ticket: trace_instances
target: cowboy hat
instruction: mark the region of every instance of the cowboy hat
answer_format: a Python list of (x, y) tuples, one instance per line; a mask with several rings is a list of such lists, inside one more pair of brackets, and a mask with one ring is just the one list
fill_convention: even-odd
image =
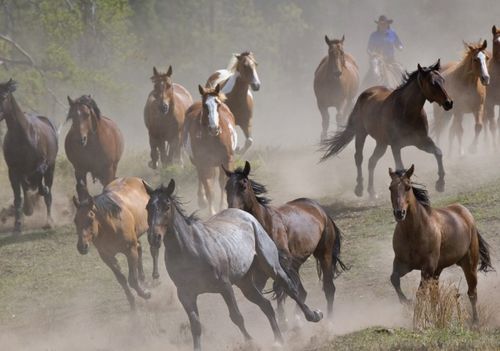
[(381, 15), (378, 20), (375, 20), (375, 23), (379, 24), (380, 23), (386, 23), (390, 24), (394, 21), (392, 19), (388, 19), (385, 15)]

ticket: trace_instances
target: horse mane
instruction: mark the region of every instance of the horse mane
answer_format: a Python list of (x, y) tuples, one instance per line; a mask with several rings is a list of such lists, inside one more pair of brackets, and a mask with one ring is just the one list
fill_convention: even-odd
[[(417, 183), (411, 181), (411, 185), (413, 193), (417, 201), (423, 206), (428, 209), (432, 208), (431, 207), (431, 203), (428, 192), (423, 184)], [(403, 169), (404, 170), (397, 170), (395, 173), (400, 177), (401, 177), (405, 174), (407, 170)]]
[(393, 90), (400, 90), (414, 80), (415, 80), (418, 75), (418, 69), (412, 72), (405, 71), (402, 76), (402, 80), (399, 86), (398, 86)]
[(236, 71), (238, 61), (237, 56), (247, 56), (254, 62), (256, 62), (256, 60), (252, 52), (248, 51), (245, 51), (240, 54), (234, 54), (232, 55), (230, 60), (229, 61), (226, 69), (230, 72), (233, 73), (237, 72)]
[(93, 200), (96, 207), (99, 212), (103, 213), (115, 218), (118, 218), (122, 210), (119, 204), (112, 198), (108, 192), (106, 192), (96, 196)]
[(196, 211), (192, 213), (189, 215), (187, 215), (185, 209), (183, 208), (184, 204), (179, 196), (173, 194), (169, 196), (170, 201), (171, 200), (178, 212), (181, 216), (188, 224), (192, 224), (199, 221), (200, 219), (198, 216)]
[(233, 173), (238, 175), (239, 177), (244, 178), (246, 177), (250, 183), (253, 191), (259, 204), (266, 206), (267, 205), (271, 202), (271, 199), (263, 195), (267, 194), (267, 190), (266, 186), (258, 182), (247, 177), (246, 176), (244, 171), (242, 167), (238, 167)]
[[(79, 104), (87, 106), (89, 109), (93, 110), (95, 115), (96, 115), (97, 119), (101, 119), (101, 113), (95, 101), (91, 96), (92, 95), (83, 95), (76, 100), (75, 99), (75, 104)], [(68, 121), (71, 118), (69, 112), (67, 117)]]
[[(482, 41), (481, 38), (478, 42), (474, 42), (468, 43), (464, 41), (464, 44), (467, 46), (464, 51), (462, 56), (462, 60), (458, 63), (457, 67), (469, 66), (471, 62), (468, 58), (477, 50), (479, 50), (482, 46)], [(487, 51), (485, 49), (485, 54), (488, 55)]]

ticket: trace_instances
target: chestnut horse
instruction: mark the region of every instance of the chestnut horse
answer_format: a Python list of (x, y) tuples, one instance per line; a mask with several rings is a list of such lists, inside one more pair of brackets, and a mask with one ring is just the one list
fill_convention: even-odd
[(428, 122), (426, 113), (423, 108), (426, 101), (436, 102), (446, 110), (450, 110), (453, 106), (453, 102), (448, 95), (444, 87), (444, 80), (439, 72), (440, 66), (440, 60), (435, 65), (428, 67), (422, 67), (418, 64), (418, 69), (411, 73), (407, 73), (399, 87), (393, 90), (380, 86), (373, 87), (366, 90), (360, 95), (349, 118), (347, 127), (322, 143), (325, 152), (322, 158), (324, 160), (342, 151), (352, 139), (356, 138), (355, 143), (355, 161), (357, 169), (357, 184), (354, 191), (357, 196), (363, 196), (363, 178), (362, 173), (363, 147), (368, 134), (376, 140), (376, 146), (368, 164), (369, 173), (368, 190), (371, 197), (375, 197), (374, 182), (374, 170), (378, 161), (385, 153), (389, 144), (391, 147), (397, 169), (404, 169), (401, 157), (401, 148), (411, 145), (434, 155), (437, 161), (439, 178), (436, 184), (436, 191), (444, 191), (445, 182), (444, 177), (445, 173), (442, 161), (442, 152), (428, 135)]
[[(328, 318), (332, 317), (335, 292), (334, 277), (339, 272), (338, 266), (345, 271), (346, 267), (340, 260), (341, 242), (341, 232), (332, 219), (316, 201), (305, 198), (296, 199), (278, 207), (269, 205), (270, 200), (265, 197), (267, 190), (264, 186), (249, 178), (251, 164), (247, 160), (244, 169), (238, 168), (233, 172), (225, 170), (228, 179), (226, 185), (227, 201), (230, 208), (239, 208), (251, 214), (256, 218), (273, 240), (280, 251), (292, 258), (291, 269), (298, 275), (301, 265), (313, 254), (317, 261), (318, 276), (323, 275), (323, 288), (327, 302), (327, 308)], [(284, 294), (278, 294), (278, 314), (284, 319)], [(255, 277), (255, 284), (259, 289), (263, 289), (268, 278), (264, 276)], [(302, 288), (299, 292), (299, 297), (303, 303), (308, 293)]]
[(442, 270), (455, 264), (462, 268), (468, 285), (468, 294), (472, 307), (474, 323), (478, 321), (476, 305), (477, 299), (477, 268), (480, 263), (479, 270), (485, 272), (493, 269), (490, 257), (489, 246), (480, 234), (470, 211), (460, 204), (455, 204), (442, 208), (436, 209), (431, 207), (430, 201), (426, 190), (415, 186), (411, 179), (414, 169), (413, 164), (407, 171), (401, 170), (394, 172), (389, 169), (391, 180), (390, 190), (394, 216), (397, 222), (393, 238), (393, 247), (395, 255), (392, 274), (390, 279), (401, 302), (409, 302), (400, 287), (400, 278), (413, 270), (421, 270), (421, 288), (425, 286), (424, 283), (433, 279), (438, 280)]
[[(216, 171), (221, 164), (228, 169), (233, 169), (234, 151), (237, 145), (237, 135), (235, 129), (234, 117), (229, 108), (224, 102), (226, 96), (221, 92), (221, 88), (219, 84), (214, 88), (204, 88), (199, 85), (199, 91), (202, 97), (202, 101), (193, 104), (186, 113), (186, 120), (184, 134), (184, 141), (186, 150), (190, 156), (191, 161), (196, 168), (199, 182), (198, 189), (198, 203), (201, 208), (205, 207), (208, 199), (208, 208), (210, 215), (214, 214), (212, 182), (215, 177)], [(220, 207), (222, 209), (224, 198), (224, 187), (225, 177), (224, 172), (219, 171), (219, 182), (221, 194)]]
[[(487, 42), (485, 39), (482, 43), (469, 44), (464, 42), (465, 50), (465, 54), (461, 62), (448, 64), (442, 69), (442, 74), (446, 81), (445, 86), (451, 97), (456, 102), (452, 113), (453, 117), (453, 121), (449, 133), (449, 151), (451, 154), (454, 138), (458, 137), (459, 151), (460, 155), (464, 155), (462, 144), (463, 131), (462, 122), (464, 113), (473, 113), (475, 120), (475, 136), (473, 142), (470, 147), (470, 152), (476, 152), (477, 146), (478, 138), (482, 129), (483, 123), (484, 104), (486, 96), (486, 87), (489, 83), (490, 78), (487, 67), (489, 58), (489, 55), (486, 50)], [(448, 117), (436, 106), (434, 105), (435, 131), (437, 143), (448, 121)]]
[(206, 88), (213, 88), (219, 83), (222, 88), (221, 92), (225, 94), (227, 98), (225, 103), (229, 108), (234, 116), (236, 125), (240, 126), (244, 134), (246, 139), (244, 147), (239, 152), (243, 155), (253, 143), (252, 132), (253, 102), (253, 96), (249, 88), (254, 91), (259, 91), (261, 83), (257, 73), (257, 63), (252, 52), (247, 51), (234, 56), (230, 62), (227, 69), (219, 70), (210, 76), (206, 83)]
[(325, 139), (327, 136), (330, 120), (328, 108), (334, 106), (337, 110), (336, 120), (337, 122), (337, 127), (344, 126), (345, 120), (352, 107), (354, 99), (359, 89), (359, 78), (358, 67), (353, 57), (349, 54), (344, 52), (343, 46), (345, 38), (331, 40), (325, 34), (325, 41), (328, 47), (328, 55), (322, 59), (314, 74), (314, 90), (317, 102), (317, 105), (322, 117), (322, 127), (321, 140)]
[[(22, 112), (13, 95), (17, 84), (11, 79), (4, 83), (0, 83), (0, 121), (5, 119), (7, 126), (7, 132), (4, 140), (3, 151), (8, 170), (9, 178), (14, 195), (14, 214), (15, 218), (14, 233), (17, 234), (21, 232), (21, 219), (23, 214), (30, 216), (33, 212), (33, 206), (32, 197), (29, 193), (34, 190), (40, 195), (44, 197), (47, 213), (47, 223), (45, 228), (53, 227), (53, 221), (51, 216), (52, 194), (51, 190), (53, 181), (56, 157), (58, 150), (57, 130), (47, 117), (26, 114)], [(21, 193), (21, 188), (24, 195), (24, 207)]]
[[(133, 177), (117, 178), (105, 187), (102, 194), (93, 197), (88, 194), (79, 200), (73, 196), (73, 200), (76, 210), (74, 221), (78, 237), (77, 249), (81, 255), (87, 255), (90, 243), (94, 244), (102, 260), (109, 267), (124, 290), (131, 308), (135, 309), (135, 299), (130, 289), (131, 286), (141, 298), (147, 299), (151, 296), (150, 292), (140, 286), (145, 279), (142, 261), (142, 247), (139, 239), (148, 229), (146, 206), (149, 200), (149, 196), (145, 190), (141, 179)], [(127, 259), (129, 271), (128, 281), (122, 273), (116, 257), (118, 253), (124, 254)], [(159, 248), (151, 246), (151, 253), (153, 257), (153, 278), (159, 278), (157, 265)]]
[(76, 100), (72, 100), (68, 95), (69, 109), (67, 120), (73, 121), (65, 140), (65, 149), (68, 159), (74, 167), (77, 186), (77, 192), (79, 197), (86, 194), (87, 180), (87, 173), (90, 173), (93, 179), (98, 179), (104, 187), (116, 178), (117, 167), (123, 153), (124, 146), (122, 133), (114, 121), (102, 115), (94, 99), (89, 95), (84, 95)]
[[(154, 89), (149, 95), (144, 110), (144, 121), (148, 130), (150, 147), (151, 151), (150, 154), (151, 160), (148, 164), (151, 169), (157, 169), (159, 157), (164, 167), (175, 161), (182, 164), (181, 151), (181, 143), (182, 133), (186, 111), (193, 101), (189, 92), (182, 86), (172, 82), (172, 68), (170, 65), (166, 73), (161, 73), (154, 67), (151, 79), (154, 85)], [(166, 150), (166, 143), (168, 143), (168, 153)]]
[(494, 146), (496, 147), (496, 139), (498, 138), (497, 131), (497, 125), (498, 123), (495, 117), (495, 106), (500, 106), (500, 30), (495, 26), (492, 27), (493, 40), (492, 57), (488, 63), (488, 72), (491, 78), (489, 84), (486, 89), (486, 97), (484, 109), (485, 122), (489, 124)]

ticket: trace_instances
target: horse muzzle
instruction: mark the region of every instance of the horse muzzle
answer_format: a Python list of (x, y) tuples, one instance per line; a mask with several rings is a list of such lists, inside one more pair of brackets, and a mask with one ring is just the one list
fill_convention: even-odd
[(220, 135), (220, 131), (221, 132), (219, 127), (209, 127), (209, 133), (210, 135), (215, 137)]
[(151, 246), (155, 248), (160, 248), (161, 246), (162, 237), (160, 234), (152, 233), (148, 233), (148, 241), (150, 245)]
[(260, 89), (260, 82), (258, 83), (252, 83), (251, 85), (251, 89), (254, 91), (259, 91)]
[(444, 110), (447, 111), (451, 110), (453, 107), (453, 101), (449, 99), (445, 101), (443, 105)]
[(87, 144), (88, 140), (87, 136), (83, 136), (82, 138), (81, 136), (80, 142), (81, 146), (85, 147)]
[(169, 105), (165, 103), (161, 103), (159, 107), (162, 114), (168, 114), (169, 110)]
[(400, 222), (405, 220), (404, 219), (406, 218), (407, 211), (403, 209), (401, 210), (393, 210), (393, 213), (396, 220), (396, 221)]
[(483, 86), (488, 86), (490, 81), (490, 77), (488, 76), (482, 76), (481, 75), (480, 80)]
[(89, 249), (89, 245), (85, 243), (82, 243), (78, 242), (77, 244), (77, 248), (78, 252), (82, 255), (86, 255), (88, 253)]

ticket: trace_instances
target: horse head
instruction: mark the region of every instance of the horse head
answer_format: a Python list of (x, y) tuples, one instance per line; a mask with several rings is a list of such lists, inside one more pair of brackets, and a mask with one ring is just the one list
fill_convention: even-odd
[(219, 84), (214, 88), (203, 88), (200, 84), (198, 87), (200, 93), (202, 97), (202, 124), (207, 127), (210, 135), (214, 136), (218, 136), (221, 132), (220, 125), (220, 121), (219, 110), (226, 98), (224, 94), (221, 92), (221, 88)]
[(495, 25), (492, 27), (493, 43), (493, 55), (495, 60), (500, 60), (500, 29), (498, 29)]
[(143, 180), (143, 184), (147, 193), (150, 197), (146, 208), (148, 215), (148, 241), (151, 246), (159, 248), (164, 236), (168, 229), (169, 223), (172, 223), (174, 204), (173, 194), (175, 189), (175, 182), (172, 178), (167, 187), (161, 186), (156, 189), (154, 189)]
[(260, 184), (253, 180), (249, 179), (249, 175), (251, 170), (251, 164), (246, 160), (244, 168), (239, 167), (233, 172), (230, 171), (221, 166), (222, 169), (228, 178), (225, 188), (227, 196), (228, 208), (236, 208), (248, 211), (251, 211), (255, 202), (266, 205), (270, 200), (263, 196), (267, 191), (264, 185)]
[(485, 86), (489, 85), (490, 77), (488, 70), (488, 62), (490, 58), (488, 53), (486, 50), (487, 46), (487, 42), (485, 39), (483, 42), (473, 43), (469, 43), (463, 42), (466, 50), (465, 59), (468, 66), (469, 70), (473, 75), (475, 77), (479, 77), (481, 83)]
[(236, 65), (236, 70), (241, 78), (245, 83), (249, 84), (253, 91), (259, 91), (261, 83), (257, 71), (257, 65), (258, 65), (252, 52), (245, 51), (245, 52), (235, 56), (237, 60)]
[(89, 247), (98, 234), (99, 228), (99, 222), (96, 216), (97, 209), (95, 205), (94, 200), (91, 195), (87, 192), (85, 196), (81, 196), (79, 200), (73, 195), (73, 202), (76, 209), (76, 213), (74, 219), (74, 223), (76, 227), (78, 237), (77, 248), (80, 254), (84, 255), (88, 253)]
[(97, 124), (101, 117), (101, 113), (94, 99), (89, 95), (83, 95), (76, 100), (72, 100), (69, 96), (67, 97), (70, 108), (68, 113), (67, 120), (72, 120), (72, 129), (76, 130), (80, 137), (80, 144), (85, 147), (87, 144), (90, 133), (95, 133), (97, 129)]
[(172, 86), (172, 81), (171, 77), (172, 73), (172, 66), (169, 66), (168, 71), (165, 73), (160, 72), (153, 66), (153, 75), (151, 79), (154, 85), (153, 94), (155, 98), (159, 103), (159, 108), (162, 114), (166, 115), (170, 110), (170, 105), (173, 97)]
[(407, 170), (396, 170), (395, 172), (389, 167), (389, 175), (391, 178), (391, 183), (389, 188), (391, 195), (391, 200), (393, 208), (393, 213), (396, 221), (400, 222), (405, 220), (410, 202), (410, 196), (412, 189), (412, 183), (410, 179), (414, 172), (414, 164)]
[(8, 82), (0, 83), (0, 121), (1, 121), (5, 118), (5, 114), (7, 107), (5, 106), (9, 96), (11, 94), (15, 91), (17, 87), (17, 84), (12, 78), (7, 81)]
[(341, 39), (336, 39), (330, 40), (326, 34), (325, 36), (325, 41), (328, 46), (328, 51), (329, 69), (331, 74), (336, 77), (340, 77), (342, 73), (343, 69), (345, 65), (345, 55), (343, 47), (344, 40), (345, 40), (344, 34)]
[(418, 71), (418, 76), (417, 78), (419, 86), (426, 99), (430, 102), (437, 102), (441, 106), (447, 111), (453, 107), (453, 102), (446, 91), (444, 86), (445, 81), (439, 71), (441, 67), (440, 62), (440, 59), (433, 65), (429, 67), (423, 67), (419, 64), (417, 65)]

